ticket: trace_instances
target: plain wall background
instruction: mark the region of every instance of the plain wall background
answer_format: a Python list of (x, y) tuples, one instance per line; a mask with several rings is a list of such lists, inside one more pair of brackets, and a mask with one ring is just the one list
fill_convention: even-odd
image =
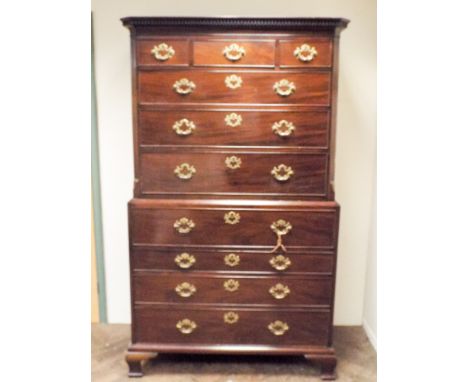
[[(120, 18), (127, 16), (220, 16), (224, 15), (278, 17), (343, 17), (351, 20), (349, 27), (341, 33), (337, 134), (336, 176), (336, 200), (342, 205), (339, 241), (335, 317), (335, 325), (361, 325), (363, 320), (365, 290), (366, 274), (368, 280), (375, 280), (375, 271), (370, 266), (367, 273), (367, 260), (375, 234), (373, 214), (376, 129), (376, 0), (304, 0), (272, 1), (238, 0), (231, 2), (200, 0), (195, 1), (161, 0), (94, 0), (92, 5), (94, 26), (98, 124), (99, 134), (105, 259), (108, 314), (109, 323), (130, 323), (130, 300), (127, 221), (127, 202), (132, 198), (133, 174), (130, 51), (130, 39), (128, 30), (121, 25)], [(375, 301), (367, 301), (366, 311), (375, 311)]]
[[(376, 192), (374, 188), (371, 212), (371, 220), (370, 225), (368, 254), (367, 263), (367, 273), (366, 277), (364, 301), (363, 322), (363, 326), (374, 348), (377, 348), (377, 218), (376, 214), (377, 210), (377, 201)], [(374, 170), (374, 177), (376, 177), (376, 167)], [(376, 179), (374, 178), (374, 186), (376, 187)]]

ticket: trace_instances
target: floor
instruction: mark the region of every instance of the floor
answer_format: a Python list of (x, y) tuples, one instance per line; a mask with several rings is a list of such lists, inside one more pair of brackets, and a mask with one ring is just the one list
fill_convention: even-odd
[[(247, 382), (311, 382), (320, 381), (318, 368), (301, 357), (247, 357), (164, 355), (160, 355), (146, 366), (144, 379), (131, 379), (132, 382)], [(130, 334), (130, 325), (114, 325), (93, 324), (92, 329), (92, 382), (112, 382), (129, 381), (126, 374), (127, 368), (124, 358), (124, 353), (129, 342)], [(376, 382), (376, 354), (366, 335), (361, 327), (335, 327), (334, 343), (338, 359), (337, 373), (339, 382)]]

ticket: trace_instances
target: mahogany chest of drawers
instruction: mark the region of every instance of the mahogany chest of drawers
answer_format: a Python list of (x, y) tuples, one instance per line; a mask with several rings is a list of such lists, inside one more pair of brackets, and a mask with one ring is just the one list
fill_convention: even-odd
[(132, 340), (126, 356), (130, 376), (142, 376), (142, 362), (160, 353), (299, 354), (322, 364), (322, 379), (335, 379), (336, 358), (332, 345), (333, 309), (339, 212), (333, 189), (339, 34), (349, 21), (342, 19), (316, 18), (304, 19), (228, 18), (130, 18), (121, 20), (131, 30), (135, 182), (134, 198), (129, 204), (130, 257), (132, 312)]

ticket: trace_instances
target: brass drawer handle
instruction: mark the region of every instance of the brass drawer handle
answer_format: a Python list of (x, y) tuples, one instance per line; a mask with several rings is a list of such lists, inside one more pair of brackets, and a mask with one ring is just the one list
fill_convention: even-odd
[(294, 171), (293, 170), (290, 166), (286, 166), (285, 164), (281, 164), (279, 165), (274, 167), (271, 171), (271, 173), (277, 181), (284, 182), (289, 180), (292, 175), (294, 175)]
[(195, 227), (195, 223), (191, 220), (185, 217), (182, 217), (175, 222), (173, 226), (177, 231), (179, 233), (184, 234), (188, 233)]
[(183, 282), (183, 283), (177, 285), (175, 289), (176, 293), (180, 296), (184, 298), (187, 298), (191, 296), (196, 292), (196, 288), (194, 285), (187, 282)]
[(237, 313), (233, 312), (228, 312), (224, 314), (224, 322), (228, 324), (232, 324), (237, 323), (239, 319), (239, 315)]
[(291, 229), (292, 229), (292, 225), (288, 222), (282, 219), (280, 219), (271, 224), (270, 228), (276, 233), (277, 237), (277, 241), (276, 245), (271, 252), (274, 253), (276, 250), (281, 249), (285, 252), (287, 251), (286, 247), (283, 245), (282, 241), (282, 237), (287, 234), (288, 234)]
[(183, 269), (187, 269), (191, 267), (195, 264), (196, 260), (195, 256), (192, 255), (188, 253), (184, 252), (176, 256), (174, 260), (177, 265), (181, 268)]
[(197, 328), (197, 324), (195, 322), (188, 319), (183, 319), (179, 321), (178, 321), (176, 325), (176, 327), (181, 333), (185, 334), (189, 334), (191, 333)]
[(174, 83), (173, 88), (178, 94), (185, 95), (192, 93), (195, 89), (196, 87), (195, 83), (185, 78), (182, 78)]
[(239, 281), (232, 279), (228, 279), (230, 280), (226, 280), (223, 285), (225, 290), (230, 292), (234, 292), (238, 290), (240, 285)]
[(234, 127), (240, 126), (242, 123), (242, 116), (238, 114), (234, 113), (233, 113), (226, 115), (224, 120), (227, 126)]
[(289, 96), (295, 92), (296, 88), (294, 83), (289, 81), (285, 79), (282, 79), (274, 84), (273, 88), (277, 94), (283, 97), (285, 97)]
[(273, 286), (269, 289), (269, 293), (276, 299), (283, 299), (290, 293), (290, 289), (286, 285), (279, 283)]
[(281, 321), (278, 320), (273, 322), (268, 325), (268, 330), (269, 328), (270, 332), (277, 336), (283, 335), (285, 332), (289, 330), (289, 327), (287, 323), (282, 321)]
[(242, 162), (241, 158), (240, 158), (236, 156), (229, 156), (231, 157), (226, 157), (225, 162), (227, 168), (232, 169), (237, 169), (241, 167)]
[(299, 60), (303, 62), (309, 62), (313, 60), (314, 58), (318, 53), (315, 47), (311, 46), (307, 44), (303, 44), (303, 45), (297, 47), (294, 51), (294, 56)]
[(291, 135), (294, 132), (295, 128), (294, 124), (291, 122), (286, 121), (288, 120), (283, 120), (276, 122), (272, 125), (272, 129), (275, 134), (281, 137), (287, 137)]
[(192, 133), (196, 128), (196, 126), (194, 122), (189, 120), (185, 118), (175, 122), (172, 127), (173, 129), (176, 133), (178, 135), (184, 136), (192, 134)]
[(292, 226), (289, 222), (282, 219), (279, 219), (271, 224), (270, 228), (279, 236), (283, 236), (287, 234), (291, 231), (293, 227)]
[(291, 262), (289, 258), (282, 255), (278, 255), (273, 257), (272, 257), (269, 262), (272, 267), (277, 270), (282, 271), (287, 269), (291, 264)]
[(223, 50), (223, 54), (228, 60), (233, 61), (237, 61), (241, 59), (246, 53), (244, 48), (241, 46), (235, 43), (232, 44), (228, 46), (226, 46)]
[(237, 266), (240, 262), (240, 256), (233, 253), (230, 253), (224, 257), (224, 263), (228, 266), (233, 267)]
[(187, 180), (192, 178), (193, 174), (195, 174), (196, 170), (194, 166), (187, 163), (183, 163), (179, 165), (174, 169), (174, 173), (178, 176), (177, 177), (183, 180)]
[(160, 61), (164, 61), (168, 60), (174, 56), (175, 52), (175, 51), (172, 46), (169, 45), (165, 43), (160, 44), (156, 46), (156, 44), (151, 51), (155, 58)]
[(240, 214), (233, 211), (230, 211), (224, 215), (224, 220), (226, 224), (229, 224), (234, 225), (239, 223), (240, 221)]
[(225, 78), (225, 85), (230, 89), (237, 89), (241, 87), (243, 82), (241, 77), (234, 74), (232, 75), (230, 75)]

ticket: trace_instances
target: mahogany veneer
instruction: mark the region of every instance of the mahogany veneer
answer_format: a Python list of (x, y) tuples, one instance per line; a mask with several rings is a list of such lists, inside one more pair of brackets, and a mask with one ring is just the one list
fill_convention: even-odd
[(133, 200), (129, 204), (130, 261), (132, 306), (132, 340), (126, 357), (130, 377), (143, 376), (142, 363), (159, 352), (249, 354), (300, 354), (322, 365), (322, 379), (335, 379), (336, 358), (332, 345), (333, 311), (339, 212), (333, 191), (339, 33), (347, 26), (348, 20), (326, 18), (292, 19), (244, 18), (130, 18), (121, 20), (131, 30), (135, 183)]
[[(322, 149), (326, 152), (329, 146), (329, 131), (330, 115), (328, 109), (309, 110), (290, 110), (286, 111), (277, 108), (261, 109), (211, 109), (204, 107), (203, 109), (178, 107), (168, 113), (166, 108), (153, 110), (141, 109), (138, 114), (139, 132), (139, 145), (145, 148), (164, 145), (209, 146), (246, 146), (253, 148), (272, 147), (276, 146), (300, 148)], [(195, 129), (180, 137), (173, 129), (175, 123), (185, 118), (194, 123)], [(283, 136), (275, 133), (273, 129), (274, 124), (286, 120), (294, 125), (295, 129), (291, 135)], [(227, 128), (224, 118), (233, 113), (241, 116), (242, 122), (239, 126)], [(190, 131), (184, 126), (184, 132)]]
[(276, 269), (270, 262), (279, 256), (267, 250), (226, 249), (215, 249), (208, 247), (198, 247), (189, 250), (189, 254), (195, 259), (194, 263), (184, 269), (177, 265), (176, 260), (181, 253), (187, 253), (187, 247), (157, 248), (149, 246), (134, 246), (132, 251), (131, 264), (132, 271), (144, 270), (153, 271), (176, 271), (185, 273), (196, 274), (200, 271), (228, 274), (233, 272), (238, 273), (275, 274), (322, 274), (331, 276), (334, 270), (334, 250), (297, 250), (289, 249), (286, 257), (291, 263), (283, 270)]
[[(181, 340), (190, 345), (199, 344), (216, 346), (221, 343), (233, 346), (237, 344), (263, 346), (281, 346), (286, 344), (290, 347), (309, 346), (327, 346), (330, 332), (328, 326), (331, 314), (328, 309), (287, 309), (289, 310), (248, 308), (236, 306), (226, 307), (195, 307), (164, 305), (138, 305), (135, 310), (135, 316), (136, 328), (133, 339), (136, 344), (143, 343), (180, 344)], [(272, 336), (267, 326), (274, 320), (294, 321), (294, 325), (282, 336)], [(197, 323), (197, 329), (188, 336), (184, 336), (172, 325), (182, 317), (186, 317)], [(236, 312), (240, 319), (234, 324), (225, 323), (223, 315), (229, 312)], [(156, 320), (159, 324), (154, 326)]]
[[(273, 222), (283, 219), (289, 222), (293, 227), (289, 233), (283, 238), (283, 242), (287, 248), (328, 249), (332, 250), (336, 248), (338, 225), (338, 205), (334, 202), (322, 202), (319, 206), (313, 202), (293, 203), (279, 207), (275, 202), (266, 202), (261, 208), (250, 203), (250, 201), (240, 202), (232, 205), (215, 201), (187, 201), (181, 204), (174, 202), (169, 204), (155, 200), (141, 200), (130, 202), (129, 216), (132, 223), (130, 230), (130, 239), (132, 247), (149, 245), (160, 246), (183, 246), (200, 248), (200, 246), (219, 246), (259, 248), (273, 248), (277, 241), (277, 237), (270, 227)], [(195, 226), (189, 232), (180, 234), (174, 226), (175, 222), (184, 217), (190, 219)], [(225, 216), (230, 213), (237, 213), (240, 221), (234, 224), (225, 223)]]
[[(201, 103), (224, 104), (234, 103), (239, 104), (300, 104), (328, 106), (330, 102), (331, 73), (327, 72), (320, 72), (308, 73), (293, 71), (279, 73), (270, 71), (248, 70), (168, 70), (162, 71), (153, 71), (143, 70), (139, 72), (138, 77), (139, 94), (140, 102), (144, 104), (153, 103), (157, 104), (172, 103)], [(290, 97), (283, 97), (276, 94), (273, 90), (274, 84), (285, 77), (296, 85), (296, 90)], [(172, 90), (174, 83), (184, 78), (195, 83), (196, 87), (191, 94), (181, 96)], [(239, 88), (233, 89), (227, 87), (225, 83), (227, 76), (235, 75), (241, 78), (242, 84)]]
[[(233, 151), (213, 152), (202, 152), (186, 151), (182, 153), (159, 150), (157, 153), (144, 153), (140, 154), (141, 177), (140, 190), (142, 195), (148, 195), (209, 194), (240, 195), (240, 197), (255, 197), (269, 194), (273, 195), (323, 199), (327, 191), (328, 182), (326, 170), (328, 157), (326, 153), (302, 154), (281, 154), (277, 152), (257, 152), (259, 153)], [(294, 173), (287, 182), (277, 181), (271, 173), (274, 167), (283, 164), (291, 167)], [(173, 175), (175, 170), (182, 163), (187, 163), (195, 168), (195, 172), (189, 180), (180, 179)], [(241, 160), (240, 168), (232, 169), (228, 168), (225, 163), (226, 158), (233, 156)]]
[[(154, 272), (135, 272), (133, 282), (135, 288), (134, 299), (136, 304), (143, 303), (155, 303), (163, 301), (174, 303), (202, 303), (215, 304), (221, 302), (225, 304), (272, 305), (279, 306), (290, 305), (313, 306), (324, 306), (329, 307), (331, 303), (332, 281), (329, 276), (297, 276), (291, 277), (284, 275), (280, 277), (276, 276), (246, 275), (212, 275), (208, 278), (204, 275), (189, 275), (182, 273), (175, 274), (170, 272), (160, 273), (156, 278)], [(194, 286), (196, 290), (191, 296), (180, 296), (175, 289), (185, 282)], [(289, 293), (284, 297), (275, 297), (268, 291), (278, 283), (288, 287)], [(234, 291), (226, 290), (223, 285), (230, 280), (236, 281), (238, 286)]]

